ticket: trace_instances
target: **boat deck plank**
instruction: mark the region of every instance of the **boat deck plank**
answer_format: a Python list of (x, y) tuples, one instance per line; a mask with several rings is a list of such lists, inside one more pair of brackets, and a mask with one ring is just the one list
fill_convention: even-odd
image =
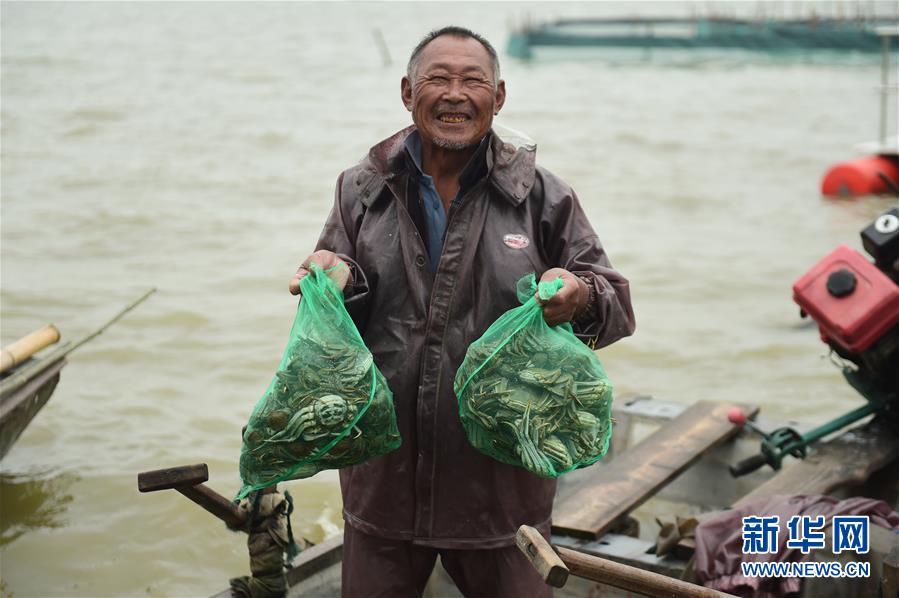
[(886, 425), (879, 422), (872, 422), (847, 431), (828, 442), (814, 444), (806, 458), (781, 471), (772, 478), (744, 496), (734, 505), (738, 507), (750, 501), (775, 495), (820, 494), (830, 494), (840, 489), (862, 484), (875, 472), (899, 457), (899, 436)]
[[(708, 451), (737, 433), (740, 428), (728, 421), (728, 412), (735, 404), (700, 400), (636, 446), (620, 455), (607, 466), (597, 469), (597, 476), (578, 487), (556, 503), (553, 515), (553, 532), (585, 538), (598, 538), (605, 533)], [(739, 405), (750, 418), (759, 410), (756, 406)]]

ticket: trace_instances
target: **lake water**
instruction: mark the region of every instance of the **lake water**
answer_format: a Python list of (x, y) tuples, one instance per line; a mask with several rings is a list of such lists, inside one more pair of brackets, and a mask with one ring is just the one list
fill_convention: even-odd
[[(5, 344), (50, 321), (70, 340), (86, 334), (151, 286), (159, 290), (149, 301), (71, 357), (56, 393), (1, 464), (0, 591), (15, 596), (199, 596), (214, 593), (248, 570), (245, 540), (175, 493), (137, 494), (138, 471), (199, 462), (209, 463), (212, 487), (229, 496), (237, 490), (241, 428), (276, 368), (296, 309), (286, 283), (313, 246), (332, 201), (335, 178), (379, 140), (409, 123), (398, 92), (407, 54), (425, 31), (451, 22), (474, 27), (499, 47), (509, 98), (497, 123), (528, 133), (538, 143), (538, 160), (575, 187), (615, 266), (631, 280), (638, 327), (635, 336), (599, 353), (617, 389), (687, 403), (703, 399), (757, 403), (766, 415), (819, 422), (862, 404), (831, 363), (815, 329), (801, 323), (790, 293), (794, 281), (840, 242), (860, 249), (858, 232), (892, 203), (889, 199), (829, 200), (819, 197), (818, 184), (828, 165), (853, 156), (852, 145), (877, 135), (879, 60), (845, 56), (837, 64), (801, 59), (780, 60), (744, 53), (640, 56), (554, 53), (527, 64), (503, 57), (509, 22), (566, 15), (685, 14), (717, 3), (550, 4), (2, 3), (2, 340)], [(285, 485), (298, 499), (294, 528), (315, 541), (339, 532), (342, 525), (336, 475), (330, 472)], [(386, 66), (374, 32), (382, 35), (392, 62)], [(726, 3), (729, 11), (758, 9)]]

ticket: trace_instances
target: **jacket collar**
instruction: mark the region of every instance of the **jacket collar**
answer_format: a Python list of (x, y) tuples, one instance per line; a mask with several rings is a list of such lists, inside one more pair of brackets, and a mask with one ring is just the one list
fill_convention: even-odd
[[(487, 165), (486, 156), (492, 138), (489, 133), (481, 141), (460, 175), (460, 193), (464, 193), (477, 182), (487, 174)], [(419, 180), (423, 177), (431, 178), (423, 172), (421, 164), (422, 157), (421, 153), (422, 147), (421, 136), (417, 130), (413, 130), (406, 138), (404, 144), (407, 155), (407, 161), (411, 163), (409, 170), (415, 179)]]
[[(493, 128), (488, 134), (490, 146), (486, 154), (488, 182), (508, 201), (517, 206), (527, 197), (534, 184), (536, 144), (525, 136), (508, 129)], [(394, 188), (401, 175), (410, 175), (410, 167), (405, 148), (405, 140), (415, 129), (414, 125), (402, 130), (372, 147), (363, 163), (366, 177), (361, 186), (367, 189), (373, 185), (380, 187), (387, 186), (396, 194), (398, 189)], [(361, 200), (368, 207), (380, 194), (381, 189), (373, 190)]]

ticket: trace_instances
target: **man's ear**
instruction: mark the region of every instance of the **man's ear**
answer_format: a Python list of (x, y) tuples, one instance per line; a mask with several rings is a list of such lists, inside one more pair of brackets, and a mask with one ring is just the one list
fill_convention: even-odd
[(412, 86), (410, 81), (407, 76), (403, 76), (401, 82), (401, 98), (404, 105), (408, 111), (411, 111), (413, 106), (412, 99)]
[(494, 115), (498, 114), (505, 103), (506, 95), (505, 83), (504, 80), (500, 80), (498, 84), (496, 93), (495, 102)]

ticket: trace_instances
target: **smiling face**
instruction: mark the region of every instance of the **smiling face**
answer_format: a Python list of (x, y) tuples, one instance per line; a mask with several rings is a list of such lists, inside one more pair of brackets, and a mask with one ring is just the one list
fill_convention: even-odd
[(403, 103), (412, 113), (412, 118), (424, 141), (448, 150), (461, 150), (476, 145), (490, 129), (494, 115), (498, 113), (505, 101), (505, 88), (503, 80), (494, 85), (493, 62), (485, 47), (474, 38), (444, 35), (436, 38), (423, 48), (415, 63), (412, 74), (413, 81), (404, 76), (401, 87)]

